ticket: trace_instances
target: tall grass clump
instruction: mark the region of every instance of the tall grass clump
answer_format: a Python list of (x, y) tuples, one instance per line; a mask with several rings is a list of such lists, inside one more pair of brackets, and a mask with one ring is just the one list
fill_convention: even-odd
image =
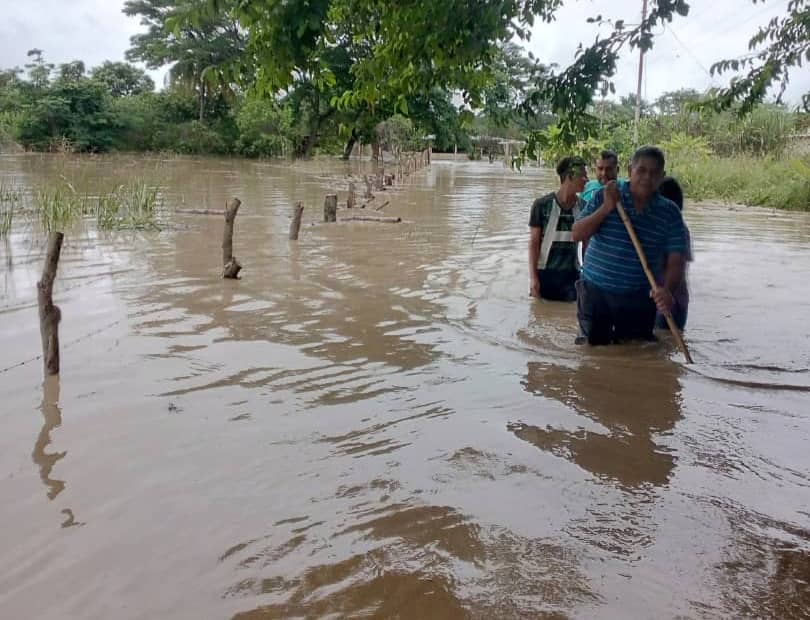
[(145, 229), (159, 229), (158, 220), (159, 210), (161, 205), (158, 188), (143, 181), (137, 181), (127, 184), (123, 184), (108, 192), (102, 194), (97, 198), (96, 217), (98, 228), (102, 230)]
[(0, 180), (0, 237), (6, 237), (10, 232), (16, 211), (20, 209), (22, 194), (20, 190), (12, 185)]
[(688, 197), (696, 200), (713, 199), (750, 205), (792, 210), (810, 210), (810, 157), (792, 158), (757, 157), (752, 155), (738, 155), (730, 157), (697, 157), (681, 154), (668, 157), (667, 171), (678, 179)]
[(87, 198), (78, 195), (70, 184), (64, 186), (47, 187), (37, 190), (34, 195), (34, 207), (39, 216), (43, 229), (47, 232), (64, 229), (70, 227), (76, 219), (87, 213), (88, 207)]

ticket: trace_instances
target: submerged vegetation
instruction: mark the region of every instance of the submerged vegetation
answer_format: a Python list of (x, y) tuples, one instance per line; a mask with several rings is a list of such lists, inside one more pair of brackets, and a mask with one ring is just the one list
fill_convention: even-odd
[(94, 219), (100, 231), (159, 229), (162, 201), (158, 185), (142, 180), (121, 183), (109, 190), (96, 194), (80, 194), (69, 181), (62, 180), (35, 190), (30, 196), (26, 196), (23, 190), (11, 184), (0, 182), (0, 236), (7, 236), (11, 231), (14, 221), (37, 223), (43, 232), (69, 229), (85, 219)]
[(159, 228), (157, 219), (160, 200), (158, 188), (143, 181), (138, 181), (124, 185), (120, 185), (111, 191), (97, 196), (95, 213), (98, 228), (102, 230), (141, 229), (155, 229)]
[(0, 180), (0, 237), (5, 237), (10, 233), (16, 212), (19, 211), (22, 197), (21, 191), (13, 185)]

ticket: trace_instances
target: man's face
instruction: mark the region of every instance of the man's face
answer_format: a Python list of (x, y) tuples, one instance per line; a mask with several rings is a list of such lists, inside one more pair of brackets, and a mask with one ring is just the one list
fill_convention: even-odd
[(578, 193), (583, 192), (585, 186), (588, 181), (587, 169), (583, 166), (574, 168), (570, 176), (570, 181), (574, 189)]
[(630, 166), (630, 184), (635, 193), (642, 196), (651, 196), (657, 189), (664, 175), (664, 170), (659, 167), (658, 163), (655, 159), (648, 157), (641, 157), (635, 164)]
[(616, 180), (618, 175), (618, 161), (612, 158), (604, 159), (599, 158), (596, 163), (596, 176), (598, 181), (603, 185), (612, 180)]

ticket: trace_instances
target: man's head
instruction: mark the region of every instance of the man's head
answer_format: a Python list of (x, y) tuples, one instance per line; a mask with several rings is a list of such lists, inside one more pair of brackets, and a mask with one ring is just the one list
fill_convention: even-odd
[(629, 175), (631, 192), (639, 199), (648, 199), (657, 189), (665, 174), (665, 155), (657, 146), (643, 146), (636, 150), (632, 157), (629, 169)]
[(616, 180), (618, 176), (618, 157), (616, 153), (610, 150), (605, 150), (601, 152), (599, 159), (596, 162), (596, 179), (603, 185), (612, 180)]
[(683, 210), (683, 193), (680, 185), (676, 179), (668, 176), (663, 179), (659, 185), (658, 190), (661, 196), (671, 201), (681, 210)]
[(588, 180), (587, 171), (587, 166), (584, 160), (579, 157), (565, 157), (556, 165), (556, 171), (560, 179), (562, 187), (568, 187), (577, 193), (582, 192)]

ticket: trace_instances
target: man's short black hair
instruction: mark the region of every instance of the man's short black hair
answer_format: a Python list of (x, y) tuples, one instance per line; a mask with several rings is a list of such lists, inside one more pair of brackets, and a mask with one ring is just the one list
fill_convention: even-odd
[(631, 161), (631, 166), (636, 165), (641, 158), (649, 158), (655, 160), (659, 167), (660, 172), (665, 170), (665, 156), (662, 150), (655, 146), (647, 145), (639, 148), (633, 154)]
[(556, 167), (556, 171), (562, 183), (567, 178), (572, 177), (574, 173), (583, 172), (587, 168), (587, 164), (581, 157), (573, 156), (562, 158)]
[(618, 157), (617, 153), (609, 149), (601, 150), (600, 157), (601, 160), (612, 160), (618, 164)]
[(684, 202), (682, 188), (675, 178), (667, 176), (661, 182), (658, 191), (663, 197), (675, 203), (679, 210), (683, 210), (683, 200)]

